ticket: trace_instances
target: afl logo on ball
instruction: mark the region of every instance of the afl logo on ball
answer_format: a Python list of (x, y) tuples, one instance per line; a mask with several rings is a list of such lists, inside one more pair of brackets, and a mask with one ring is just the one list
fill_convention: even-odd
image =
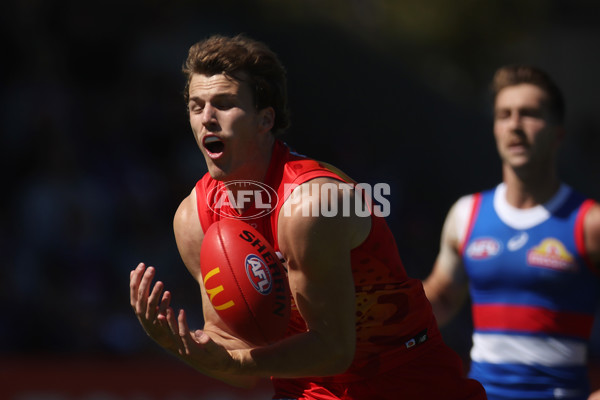
[(268, 267), (261, 257), (251, 254), (246, 257), (245, 266), (247, 275), (250, 281), (256, 290), (263, 295), (267, 295), (271, 292), (272, 286), (272, 279), (270, 271)]

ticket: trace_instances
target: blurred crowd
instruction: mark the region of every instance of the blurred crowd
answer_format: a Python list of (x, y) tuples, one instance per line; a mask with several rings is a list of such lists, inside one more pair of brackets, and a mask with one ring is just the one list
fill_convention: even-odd
[[(0, 15), (4, 60), (1, 64), (0, 119), (3, 184), (0, 213), (0, 251), (4, 258), (0, 270), (0, 300), (4, 317), (0, 319), (0, 354), (86, 353), (123, 354), (160, 351), (145, 336), (129, 306), (128, 273), (140, 260), (158, 267), (158, 275), (174, 293), (174, 306), (187, 308), (192, 326), (201, 325), (199, 293), (178, 255), (172, 231), (172, 218), (177, 206), (205, 171), (204, 162), (191, 134), (182, 95), (184, 83), (180, 68), (192, 43), (212, 33), (247, 33), (270, 44), (288, 68), (292, 127), (287, 140), (302, 153), (336, 164), (360, 181), (391, 184), (392, 215), (388, 218), (410, 274), (423, 279), (433, 264), (444, 214), (457, 195), (491, 186), (500, 179), (488, 118), (483, 104), (484, 84), (470, 104), (450, 102), (409, 69), (401, 57), (379, 52), (329, 26), (298, 24), (283, 34), (284, 22), (275, 27), (262, 26), (257, 11), (246, 5), (230, 13), (197, 7), (145, 7), (137, 2), (7, 2), (3, 3)], [(585, 120), (586, 143), (597, 151), (599, 142), (597, 120)], [(461, 350), (468, 349), (469, 331), (449, 329), (450, 342)], [(589, 162), (583, 182), (598, 182), (598, 163)], [(586, 192), (598, 196), (599, 187)]]
[[(5, 186), (2, 202), (1, 246), (4, 259), (0, 282), (5, 317), (0, 324), (0, 347), (5, 353), (84, 352), (131, 352), (148, 344), (128, 306), (128, 273), (140, 260), (161, 266), (161, 276), (172, 286), (185, 286), (188, 277), (179, 260), (170, 224), (177, 203), (192, 187), (194, 177), (203, 174), (203, 165), (186, 124), (185, 107), (181, 96), (182, 82), (178, 69), (185, 55), (185, 43), (179, 43), (180, 52), (170, 60), (164, 60), (148, 37), (150, 27), (134, 23), (135, 10), (122, 9), (131, 25), (122, 22), (116, 26), (113, 11), (73, 4), (57, 9), (43, 2), (16, 5), (10, 21), (3, 25), (11, 50), (2, 71), (6, 81), (2, 88), (2, 158)], [(177, 47), (164, 36), (163, 48)], [(166, 63), (173, 71), (164, 70)]]

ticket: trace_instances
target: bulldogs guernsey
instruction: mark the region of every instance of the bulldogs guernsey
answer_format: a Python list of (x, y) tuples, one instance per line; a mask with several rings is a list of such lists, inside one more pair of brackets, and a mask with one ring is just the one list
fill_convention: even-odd
[(461, 198), (458, 204), (465, 231), (461, 252), (469, 279), (474, 329), (470, 376), (483, 384), (490, 399), (586, 399), (589, 392), (587, 377), (587, 352), (599, 290), (598, 278), (586, 256), (583, 241), (583, 216), (593, 203), (563, 184), (556, 195), (545, 205), (523, 210), (512, 207), (506, 202), (506, 185), (500, 184), (496, 189)]

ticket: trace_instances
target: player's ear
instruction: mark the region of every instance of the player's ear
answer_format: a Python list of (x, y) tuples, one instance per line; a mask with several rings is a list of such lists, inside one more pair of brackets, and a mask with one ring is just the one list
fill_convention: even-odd
[(258, 112), (258, 119), (259, 125), (261, 132), (269, 132), (273, 128), (274, 124), (275, 116), (275, 110), (271, 107), (265, 107)]

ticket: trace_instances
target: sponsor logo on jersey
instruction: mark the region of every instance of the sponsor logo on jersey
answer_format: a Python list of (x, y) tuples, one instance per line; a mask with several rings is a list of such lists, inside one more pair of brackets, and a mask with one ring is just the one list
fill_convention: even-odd
[(563, 271), (573, 271), (577, 270), (577, 265), (572, 254), (570, 254), (562, 242), (554, 238), (546, 238), (541, 241), (539, 245), (531, 249), (527, 253), (527, 263), (532, 266), (540, 267)]
[(527, 242), (529, 238), (527, 232), (520, 232), (520, 233), (514, 236), (508, 240), (507, 245), (507, 249), (510, 251), (515, 251), (523, 247)]
[(253, 254), (251, 254), (246, 257), (245, 264), (247, 276), (254, 287), (260, 294), (266, 295), (270, 293), (272, 288), (272, 279), (270, 271), (267, 265), (262, 258)]
[(409, 349), (417, 345), (424, 343), (428, 338), (427, 329), (425, 329), (417, 334), (416, 336), (405, 342), (405, 346), (408, 350)]
[(487, 237), (473, 239), (468, 246), (466, 252), (467, 257), (476, 260), (482, 260), (490, 258), (495, 256), (499, 254), (501, 250), (501, 245), (499, 241), (493, 238)]

